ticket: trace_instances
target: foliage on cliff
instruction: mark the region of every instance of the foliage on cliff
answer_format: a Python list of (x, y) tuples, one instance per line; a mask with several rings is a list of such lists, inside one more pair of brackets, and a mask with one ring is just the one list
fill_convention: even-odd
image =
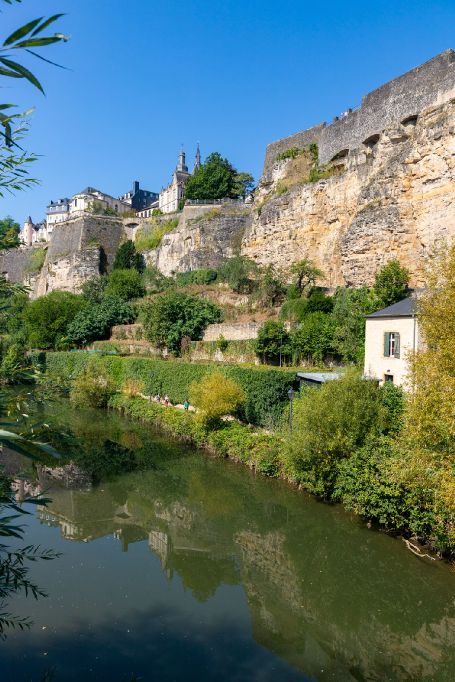
[(238, 173), (228, 160), (222, 157), (217, 151), (208, 156), (204, 163), (189, 177), (185, 187), (185, 198), (193, 200), (213, 200), (225, 198), (232, 198), (245, 197), (251, 190), (253, 186), (253, 178), (249, 173)]

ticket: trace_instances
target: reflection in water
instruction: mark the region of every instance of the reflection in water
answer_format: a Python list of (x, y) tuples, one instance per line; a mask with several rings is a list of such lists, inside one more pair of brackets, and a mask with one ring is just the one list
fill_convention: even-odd
[[(62, 679), (74, 679), (61, 668), (66, 655), (90, 656), (95, 641), (101, 653), (110, 646), (110, 671), (121, 670), (122, 646), (116, 644), (116, 622), (130, 622), (145, 635), (132, 645), (135, 664), (145, 679), (187, 679), (452, 680), (455, 668), (455, 575), (445, 564), (430, 565), (408, 554), (399, 541), (368, 530), (337, 507), (325, 506), (276, 481), (257, 478), (235, 465), (213, 460), (173, 443), (142, 426), (105, 413), (75, 413), (63, 405), (54, 421), (60, 441), (65, 426), (67, 450), (75, 463), (61, 468), (37, 467), (27, 483), (18, 483), (18, 493), (24, 495), (27, 486), (45, 491), (54, 501), (46, 508), (39, 508), (33, 533), (53, 547), (48, 528), (58, 528), (69, 564), (47, 566), (49, 603), (34, 606), (37, 624), (44, 609), (47, 621), (59, 624), (46, 644), (53, 652)], [(171, 661), (173, 646), (182, 652), (186, 637), (198, 662), (190, 674), (183, 657)], [(155, 656), (155, 678), (144, 673), (143, 651), (162, 642), (149, 654)], [(3, 645), (13, 655), (24, 641), (34, 650), (33, 632)], [(90, 630), (91, 645), (70, 636)], [(156, 617), (166, 633), (165, 649), (157, 629)], [(111, 644), (99, 633), (112, 627)], [(12, 471), (21, 464), (16, 456), (8, 460)], [(157, 558), (152, 567), (146, 553)], [(56, 613), (64, 606), (65, 619)], [(82, 596), (90, 591), (92, 601)], [(63, 655), (61, 639), (66, 636)]]

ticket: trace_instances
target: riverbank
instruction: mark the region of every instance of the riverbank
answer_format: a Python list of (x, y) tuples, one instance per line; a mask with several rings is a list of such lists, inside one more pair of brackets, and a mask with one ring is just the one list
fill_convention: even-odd
[[(294, 400), (293, 431), (289, 433), (286, 416), (289, 388), (294, 385), (295, 375), (286, 371), (229, 366), (220, 371), (244, 390), (244, 399), (236, 412), (236, 420), (208, 424), (188, 412), (162, 406), (139, 395), (167, 394), (173, 403), (183, 403), (187, 398), (191, 384), (221, 369), (213, 364), (196, 364), (130, 357), (102, 356), (71, 353), (47, 353), (43, 366), (45, 381), (72, 394), (86, 383), (87, 393), (78, 396), (80, 405), (105, 406), (119, 410), (130, 416), (155, 425), (173, 436), (218, 456), (242, 463), (263, 474), (284, 479), (327, 501), (342, 503), (347, 510), (389, 532), (397, 533), (450, 559), (454, 556), (454, 522), (450, 504), (440, 494), (438, 473), (423, 484), (409, 463), (409, 453), (401, 436), (406, 400), (401, 390), (391, 384), (380, 387), (349, 372), (344, 379), (327, 383), (320, 390), (306, 389)], [(99, 402), (100, 393), (104, 394), (104, 402)]]

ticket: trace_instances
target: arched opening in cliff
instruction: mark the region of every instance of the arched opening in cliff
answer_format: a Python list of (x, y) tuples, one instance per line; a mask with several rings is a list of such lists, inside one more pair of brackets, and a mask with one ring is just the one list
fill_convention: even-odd
[(374, 134), (366, 138), (363, 142), (363, 144), (370, 149), (374, 148), (378, 142), (380, 138), (380, 134)]
[(138, 223), (130, 222), (132, 223), (128, 223), (127, 222), (126, 227), (131, 228), (136, 228), (140, 225)]
[(417, 125), (418, 115), (411, 115), (402, 120), (401, 123), (404, 126), (413, 126)]
[(340, 161), (346, 159), (349, 153), (349, 149), (343, 149), (333, 156), (331, 160), (329, 161), (332, 163)]

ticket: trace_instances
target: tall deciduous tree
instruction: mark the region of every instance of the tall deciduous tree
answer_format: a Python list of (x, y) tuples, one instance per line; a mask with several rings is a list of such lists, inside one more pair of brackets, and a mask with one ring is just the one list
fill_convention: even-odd
[(300, 295), (301, 295), (316, 284), (317, 280), (324, 278), (324, 273), (312, 263), (312, 261), (307, 258), (301, 260), (292, 264), (289, 271), (294, 278), (295, 285)]
[(195, 200), (213, 200), (227, 198), (233, 198), (244, 197), (251, 190), (253, 183), (253, 179), (251, 175), (247, 173), (238, 173), (229, 161), (221, 156), (217, 151), (208, 156), (204, 163), (200, 166), (188, 180), (185, 187), (185, 198)]
[(403, 433), (406, 455), (401, 458), (398, 467), (402, 478), (423, 496), (429, 497), (435, 524), (441, 543), (449, 542), (455, 545), (455, 344), (455, 246), (443, 250), (431, 259), (427, 271), (427, 290), (418, 303), (418, 320), (424, 346), (411, 357), (410, 390)]
[(404, 267), (400, 263), (397, 259), (392, 259), (376, 274), (375, 279), (374, 290), (378, 299), (379, 305), (386, 307), (405, 298), (407, 294), (409, 281), (409, 271)]
[(20, 230), (20, 226), (11, 216), (7, 216), (7, 217), (0, 221), (0, 250), (17, 247), (20, 243), (19, 236)]

